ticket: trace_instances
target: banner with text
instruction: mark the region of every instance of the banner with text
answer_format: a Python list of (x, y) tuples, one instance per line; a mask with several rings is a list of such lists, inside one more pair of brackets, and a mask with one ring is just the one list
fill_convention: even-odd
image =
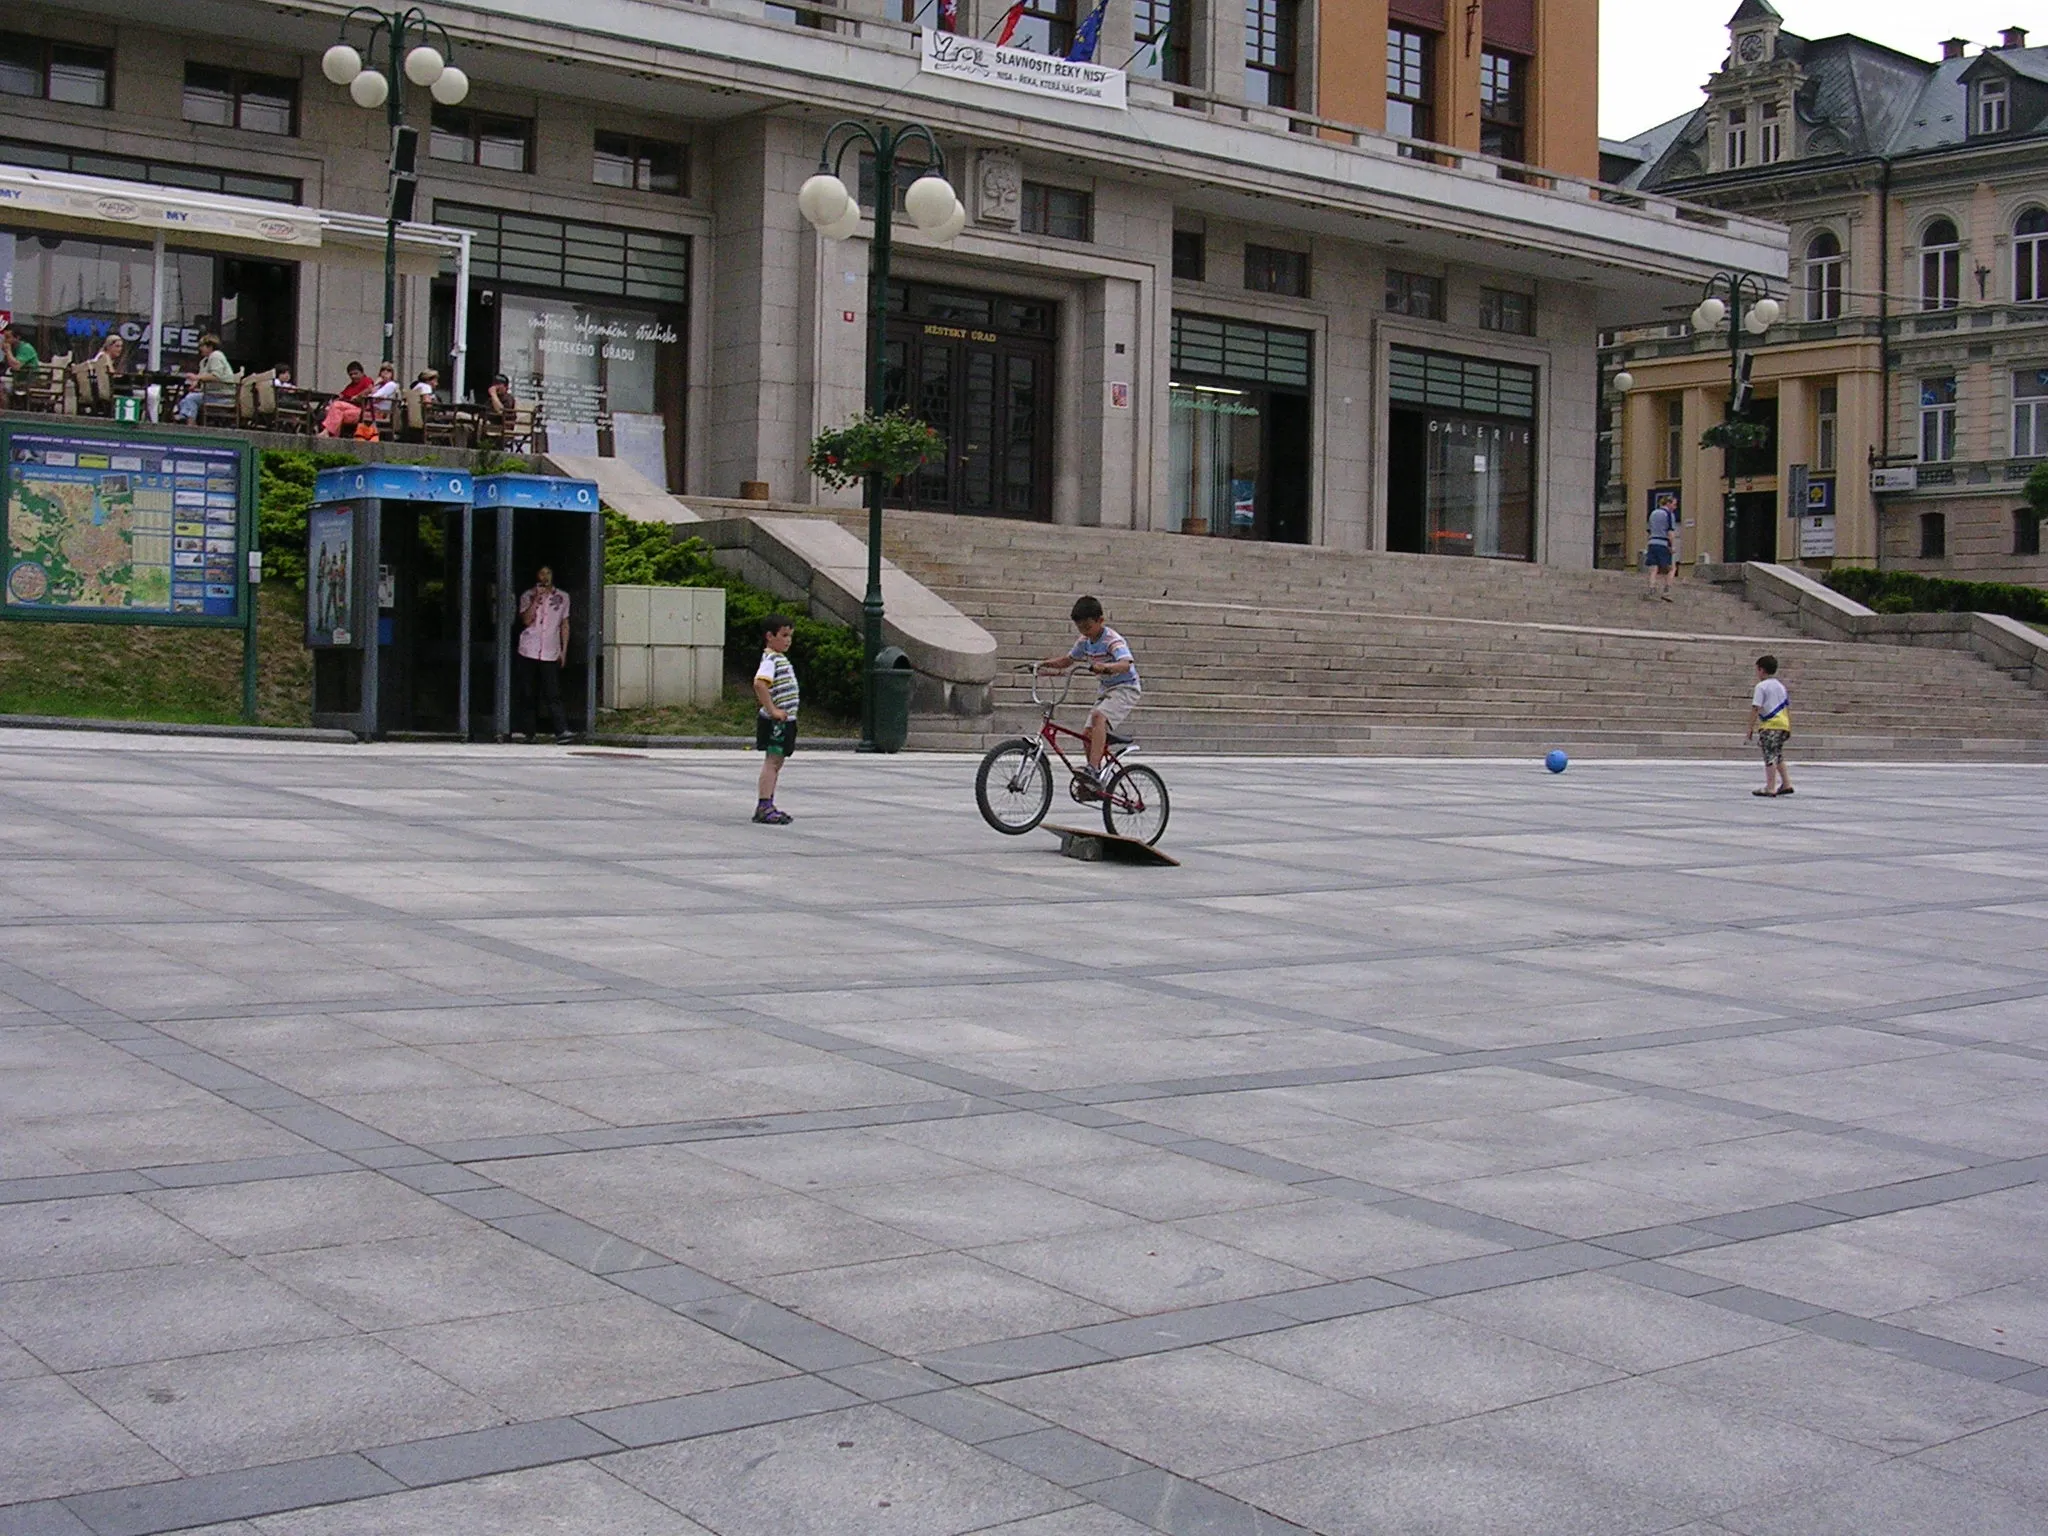
[(1102, 106), (1127, 111), (1127, 78), (1124, 71), (1090, 63), (1073, 62), (1025, 50), (1000, 47), (979, 39), (926, 29), (921, 34), (921, 71), (996, 87)]

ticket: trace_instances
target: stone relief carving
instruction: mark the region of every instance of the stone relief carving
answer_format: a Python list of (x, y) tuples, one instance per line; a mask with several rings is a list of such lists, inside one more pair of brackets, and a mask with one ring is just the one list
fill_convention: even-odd
[(1014, 229), (1018, 224), (1021, 200), (1021, 161), (1015, 153), (997, 150), (983, 150), (977, 155), (976, 176), (976, 218), (979, 223)]

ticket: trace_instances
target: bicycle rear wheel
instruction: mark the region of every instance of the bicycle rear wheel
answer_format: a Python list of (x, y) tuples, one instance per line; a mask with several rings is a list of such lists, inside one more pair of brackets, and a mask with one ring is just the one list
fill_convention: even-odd
[(1123, 768), (1104, 790), (1103, 816), (1107, 830), (1113, 834), (1130, 837), (1149, 845), (1156, 844), (1166, 828), (1170, 810), (1168, 794), (1163, 780), (1152, 768), (1143, 765)]
[(1007, 835), (1020, 835), (1034, 829), (1046, 816), (1053, 796), (1052, 776), (1044, 753), (1033, 740), (1018, 738), (998, 744), (984, 756), (976, 778), (976, 799), (982, 815), (992, 828)]

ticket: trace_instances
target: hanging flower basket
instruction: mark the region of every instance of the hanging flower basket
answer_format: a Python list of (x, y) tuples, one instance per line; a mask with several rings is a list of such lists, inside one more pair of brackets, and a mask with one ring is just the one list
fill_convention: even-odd
[(857, 483), (870, 474), (880, 474), (887, 482), (899, 479), (945, 454), (944, 438), (932, 427), (901, 409), (886, 413), (865, 413), (842, 427), (821, 432), (812, 443), (808, 462), (809, 472), (829, 486), (839, 488)]
[(1739, 420), (1721, 422), (1709, 428), (1701, 434), (1700, 443), (1701, 448), (1743, 451), (1760, 449), (1768, 443), (1770, 435), (1768, 427), (1759, 423)]

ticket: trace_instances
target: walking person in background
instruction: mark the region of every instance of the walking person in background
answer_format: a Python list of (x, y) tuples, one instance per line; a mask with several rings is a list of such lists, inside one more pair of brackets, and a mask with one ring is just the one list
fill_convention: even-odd
[(1679, 516), (1676, 496), (1669, 492), (1657, 492), (1654, 496), (1648, 522), (1649, 532), (1646, 554), (1649, 588), (1646, 597), (1660, 596), (1666, 601), (1674, 601), (1672, 594)]
[(552, 569), (543, 565), (537, 572), (535, 585), (519, 599), (518, 614), (521, 628), (517, 643), (514, 730), (531, 742), (536, 736), (536, 691), (548, 707), (558, 744), (572, 741), (562, 703), (561, 676), (566, 666), (570, 626), (570, 597), (555, 586)]
[(1758, 658), (1747, 740), (1755, 740), (1759, 745), (1764, 763), (1765, 786), (1751, 793), (1758, 797), (1790, 796), (1795, 792), (1782, 762), (1783, 749), (1792, 731), (1788, 689), (1776, 676), (1778, 665), (1775, 656), (1767, 654)]

